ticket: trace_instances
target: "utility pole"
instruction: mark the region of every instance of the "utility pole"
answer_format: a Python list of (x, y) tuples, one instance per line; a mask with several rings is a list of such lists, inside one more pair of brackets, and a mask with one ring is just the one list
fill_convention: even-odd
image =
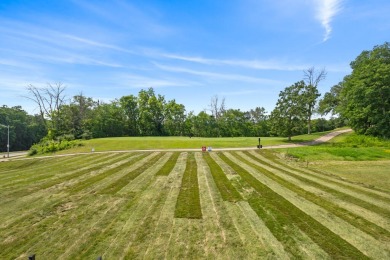
[(9, 125), (7, 126), (8, 128), (7, 143), (7, 155), (9, 159)]
[(9, 138), (10, 133), (9, 131), (10, 127), (8, 124), (7, 126), (2, 124), (0, 124), (0, 128), (4, 128), (7, 127), (7, 156), (9, 159), (9, 147), (10, 149)]

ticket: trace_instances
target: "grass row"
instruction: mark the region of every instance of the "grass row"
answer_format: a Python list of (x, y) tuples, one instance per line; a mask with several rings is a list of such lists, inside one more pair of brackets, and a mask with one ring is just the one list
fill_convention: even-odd
[(71, 170), (75, 170), (86, 165), (85, 162), (88, 161), (88, 156), (81, 155), (76, 157), (74, 156), (53, 158), (52, 160), (44, 159), (39, 159), (23, 160), (30, 162), (25, 164), (20, 165), (13, 173), (12, 170), (6, 174), (1, 174), (2, 179), (3, 183), (6, 182), (8, 183), (0, 186), (5, 187), (9, 187), (13, 185), (17, 186), (21, 186), (23, 184), (29, 184), (34, 183), (40, 178), (45, 179), (49, 175), (53, 176), (58, 173), (58, 169), (62, 167), (66, 164), (66, 168)]
[(198, 181), (197, 172), (197, 164), (195, 158), (194, 153), (188, 153), (186, 164), (186, 168), (183, 175), (182, 180), (180, 191), (177, 199), (174, 216), (177, 218), (186, 218), (201, 219), (202, 215), (200, 201)]
[(294, 230), (294, 226), (297, 227), (309, 237), (332, 258), (369, 259), (365, 255), (353, 246), (304, 212), (296, 207), (290, 202), (259, 181), (246, 170), (232, 161), (223, 154), (219, 154), (220, 158), (232, 168), (249, 186), (253, 188), (256, 192), (252, 194), (248, 201), (253, 209), (264, 222), (277, 239), (283, 243), (286, 251), (290, 253), (293, 258), (299, 258), (303, 257), (299, 253), (299, 244), (292, 238), (290, 234), (286, 233), (286, 229)]
[[(266, 176), (309, 201), (323, 208), (361, 230), (371, 235), (375, 238), (385, 241), (390, 241), (390, 232), (363, 218), (357, 215), (352, 213), (330, 201), (329, 201), (290, 182), (278, 176), (265, 168), (255, 164), (236, 154), (235, 155), (239, 160), (257, 170)], [(329, 188), (310, 180), (304, 178), (290, 172), (285, 171), (267, 163), (268, 162), (263, 161), (249, 153), (246, 153), (247, 156), (262, 164), (291, 176), (311, 186), (327, 192), (336, 196), (338, 196), (345, 201), (356, 204), (356, 200), (361, 201), (356, 198), (335, 190)], [(372, 210), (370, 207), (379, 208), (375, 206), (367, 203), (363, 205), (370, 208), (367, 209)]]
[(179, 152), (174, 152), (172, 155), (164, 165), (157, 173), (156, 175), (166, 176), (170, 175), (169, 174), (172, 170), (176, 164), (178, 158), (180, 154)]
[[(10, 195), (19, 197), (24, 196), (30, 194), (33, 190), (38, 191), (49, 188), (55, 185), (71, 180), (100, 169), (105, 167), (105, 166), (113, 164), (123, 159), (124, 156), (120, 156), (112, 159), (108, 159), (104, 157), (97, 158), (94, 162), (93, 166), (91, 168), (91, 163), (87, 165), (76, 170), (70, 171), (65, 174), (61, 174), (60, 176), (56, 178), (48, 179), (48, 176), (40, 176), (39, 180), (45, 180), (34, 185), (30, 185), (27, 190), (26, 188), (20, 190), (16, 190)], [(37, 181), (36, 179), (33, 181)]]
[(275, 155), (273, 155), (271, 151), (265, 150), (261, 151), (261, 156), (262, 156), (278, 165), (278, 168), (282, 168), (280, 167), (286, 168), (291, 171), (298, 171), (303, 173), (309, 176), (314, 177), (327, 183), (331, 183), (356, 192), (362, 193), (375, 198), (381, 200), (388, 202), (390, 202), (388, 198), (381, 196), (376, 193), (371, 192), (367, 190), (360, 189), (356, 187), (344, 183), (342, 183), (347, 181), (345, 180), (341, 181), (335, 181), (336, 176), (332, 176), (332, 178), (326, 177), (324, 176), (323, 172), (314, 169), (310, 169), (310, 173), (309, 171), (299, 171), (299, 169), (295, 167), (293, 167), (277, 159)]
[(221, 167), (221, 166), (216, 163), (211, 157), (209, 153), (203, 153), (203, 157), (207, 163), (209, 167), (211, 174), (218, 189), (223, 199), (223, 200), (233, 202), (243, 200), (242, 196), (240, 194), (235, 188), (226, 176)]
[[(99, 191), (99, 193), (104, 194), (114, 194), (120, 190), (124, 187), (134, 179), (157, 162), (164, 154), (165, 153), (159, 153), (144, 164), (140, 167), (131, 171), (128, 172), (124, 175), (115, 181), (111, 183), (103, 189)], [(117, 170), (114, 172), (118, 172)]]
[(139, 154), (131, 157), (127, 160), (123, 162), (122, 163), (123, 157), (121, 157), (114, 161), (111, 165), (117, 162), (118, 162), (122, 162), (117, 165), (109, 169), (103, 169), (99, 171), (99, 173), (87, 179), (77, 183), (69, 188), (68, 192), (72, 193), (76, 193), (108, 177), (129, 167), (134, 164), (136, 160), (141, 160), (149, 155), (146, 153), (144, 154)]

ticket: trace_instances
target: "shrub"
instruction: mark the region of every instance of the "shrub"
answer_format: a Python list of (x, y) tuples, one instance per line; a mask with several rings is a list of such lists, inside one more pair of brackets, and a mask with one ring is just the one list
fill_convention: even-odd
[(43, 138), (39, 143), (33, 145), (30, 149), (28, 153), (28, 155), (33, 156), (31, 155), (42, 154), (53, 153), (59, 151), (68, 149), (79, 146), (82, 146), (83, 144), (76, 140), (71, 140), (71, 135), (67, 135), (66, 137), (65, 135), (60, 137), (55, 140), (51, 140), (47, 137)]

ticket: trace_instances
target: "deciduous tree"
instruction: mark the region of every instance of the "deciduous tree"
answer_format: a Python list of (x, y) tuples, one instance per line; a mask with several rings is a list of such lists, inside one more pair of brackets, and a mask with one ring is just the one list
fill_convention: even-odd
[(357, 133), (390, 138), (390, 43), (387, 42), (382, 45), (376, 46), (371, 51), (364, 51), (351, 63), (352, 73), (345, 77), (343, 87), (341, 91), (341, 99), (342, 115), (348, 118), (351, 126)]

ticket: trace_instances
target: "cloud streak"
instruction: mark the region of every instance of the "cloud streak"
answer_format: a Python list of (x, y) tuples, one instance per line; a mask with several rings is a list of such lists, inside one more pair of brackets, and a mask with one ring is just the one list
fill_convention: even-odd
[(343, 0), (316, 0), (316, 17), (321, 23), (325, 31), (323, 38), (323, 42), (327, 41), (330, 37), (332, 30), (331, 22), (335, 15), (336, 15), (340, 12), (342, 8), (342, 4)]
[(189, 69), (181, 67), (168, 66), (159, 64), (158, 63), (154, 63), (155, 66), (160, 69), (166, 71), (174, 72), (179, 73), (184, 73), (203, 77), (211, 79), (225, 80), (232, 81), (237, 81), (255, 83), (276, 84), (280, 84), (281, 82), (277, 80), (253, 77), (243, 75), (235, 74), (231, 74), (219, 73)]
[(165, 53), (160, 55), (161, 57), (178, 60), (190, 62), (203, 64), (210, 65), (226, 65), (230, 66), (243, 67), (252, 69), (265, 70), (293, 71), (300, 71), (306, 69), (309, 65), (294, 65), (288, 64), (278, 61), (271, 61), (249, 60), (243, 60), (221, 59), (213, 59), (207, 58), (186, 56), (182, 55), (170, 54)]

